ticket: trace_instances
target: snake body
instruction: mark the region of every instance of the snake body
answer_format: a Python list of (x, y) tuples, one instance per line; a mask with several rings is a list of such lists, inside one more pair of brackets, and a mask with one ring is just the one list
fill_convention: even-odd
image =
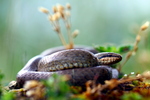
[(65, 50), (56, 52), (49, 55), (46, 54), (42, 55), (43, 54), (34, 57), (28, 61), (28, 63), (18, 72), (17, 77), (17, 82), (20, 88), (24, 83), (25, 81), (30, 80), (37, 80), (46, 79), (52, 75), (52, 74), (56, 73), (60, 75), (64, 75), (66, 74), (71, 76), (71, 78), (69, 81), (70, 84), (75, 85), (84, 85), (87, 80), (93, 80), (95, 76), (96, 78), (97, 76), (97, 80), (95, 80), (99, 83), (103, 83), (105, 81), (103, 80), (108, 80), (112, 78), (117, 78), (118, 76), (118, 72), (117, 70), (110, 67), (109, 64), (117, 63), (118, 62), (122, 59), (120, 55), (119, 54), (111, 53), (107, 53), (95, 54), (95, 55), (91, 52), (87, 50), (79, 49), (72, 49), (68, 50)]

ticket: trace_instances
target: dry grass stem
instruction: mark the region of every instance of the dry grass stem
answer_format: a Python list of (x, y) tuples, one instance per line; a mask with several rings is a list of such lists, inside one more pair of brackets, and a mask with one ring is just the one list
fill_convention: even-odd
[[(39, 10), (44, 13), (48, 14), (48, 18), (52, 25), (54, 30), (58, 35), (63, 45), (66, 49), (70, 49), (74, 48), (74, 43), (73, 38), (74, 38), (71, 31), (71, 21), (70, 23), (71, 13), (70, 15), (71, 6), (68, 2), (65, 7), (63, 5), (57, 4), (57, 5), (52, 7), (52, 10), (53, 14), (52, 14), (45, 8), (41, 7)], [(61, 31), (61, 27), (59, 23), (60, 18), (62, 20), (63, 20), (67, 31), (68, 41), (69, 43), (66, 42), (65, 38), (64, 38), (62, 33)]]
[(130, 58), (133, 54), (135, 54), (138, 48), (138, 45), (141, 39), (142, 32), (148, 28), (149, 26), (149, 22), (147, 21), (146, 23), (142, 25), (136, 37), (133, 49), (127, 53), (126, 57), (124, 62), (120, 65), (118, 70), (121, 71), (121, 69)]

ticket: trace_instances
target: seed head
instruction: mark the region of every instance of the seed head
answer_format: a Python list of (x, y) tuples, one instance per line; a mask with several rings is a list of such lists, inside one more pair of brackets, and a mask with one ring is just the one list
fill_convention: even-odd
[(53, 6), (52, 9), (55, 14), (57, 11), (58, 11), (56, 6)]
[(73, 39), (74, 38), (79, 34), (79, 30), (75, 30), (72, 34)]
[(56, 12), (55, 15), (56, 16), (57, 16), (58, 20), (61, 16), (60, 12)]
[(60, 18), (56, 13), (52, 15), (49, 15), (48, 18), (50, 21), (55, 21), (59, 19)]
[(39, 10), (40, 11), (46, 14), (50, 13), (49, 12), (49, 10), (43, 7), (40, 7)]
[(68, 2), (66, 5), (66, 8), (70, 10), (71, 8), (71, 6)]
[(145, 71), (142, 75), (147, 78), (150, 78), (150, 71)]
[(27, 81), (24, 86), (24, 87), (26, 90), (34, 87), (38, 86), (38, 82), (36, 81)]
[(141, 74), (137, 74), (136, 77), (139, 78), (143, 76)]
[(146, 22), (146, 23), (141, 26), (141, 30), (143, 31), (147, 29), (149, 26), (149, 21)]
[(56, 5), (58, 12), (62, 13), (64, 11), (64, 7), (62, 5), (58, 4)]
[(56, 13), (51, 17), (53, 17), (53, 21), (55, 21), (59, 19), (59, 17)]

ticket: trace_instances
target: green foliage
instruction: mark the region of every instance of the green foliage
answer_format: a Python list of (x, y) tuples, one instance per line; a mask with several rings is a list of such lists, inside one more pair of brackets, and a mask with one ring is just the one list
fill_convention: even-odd
[(94, 46), (94, 48), (100, 52), (112, 52), (121, 54), (126, 53), (133, 49), (133, 45), (129, 45), (119, 46), (119, 47), (112, 45), (108, 45), (110, 46)]
[(53, 100), (70, 100), (69, 97), (71, 93), (70, 92), (70, 88), (68, 84), (66, 82), (67, 76), (62, 76), (55, 74), (53, 74), (52, 77), (51, 76), (48, 80), (44, 81), (44, 85), (46, 86), (46, 98)]
[(15, 96), (16, 95), (12, 92), (7, 92), (3, 90), (2, 81), (4, 76), (0, 71), (0, 100), (14, 100)]
[(0, 98), (3, 100), (14, 100), (15, 98), (15, 93), (13, 92), (7, 92)]
[(1, 72), (0, 70), (0, 98), (2, 94), (2, 80), (4, 76)]
[(139, 84), (139, 81), (138, 80), (134, 80), (133, 82), (132, 80), (132, 84), (136, 86), (140, 85)]
[(128, 92), (130, 93), (126, 93), (122, 96), (121, 97), (122, 100), (143, 100), (143, 98), (140, 94), (133, 92)]

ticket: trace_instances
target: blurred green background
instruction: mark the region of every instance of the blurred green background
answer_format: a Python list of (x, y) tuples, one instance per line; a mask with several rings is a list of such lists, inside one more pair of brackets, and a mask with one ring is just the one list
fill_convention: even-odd
[[(68, 2), (72, 5), (71, 15), (72, 27), (72, 31), (75, 29), (79, 29), (80, 33), (78, 37), (75, 40), (75, 44), (87, 45), (92, 46), (95, 44), (104, 45), (108, 43), (114, 44), (118, 46), (121, 45), (134, 43), (135, 38), (137, 34), (132, 34), (138, 31), (138, 26), (142, 25), (146, 20), (150, 21), (150, 1), (146, 0), (145, 1), (141, 0), (120, 0), (79, 0), (81, 1), (75, 0), (34, 0), (30, 1), (24, 0), (0, 0), (0, 69), (5, 76), (4, 82), (8, 82), (15, 78), (17, 73), (26, 63), (30, 58), (39, 54), (44, 50), (53, 47), (62, 45), (56, 33), (52, 30), (49, 22), (46, 15), (38, 11), (38, 8), (42, 6), (47, 8), (51, 11), (52, 6), (58, 3), (64, 5)], [(128, 73), (135, 71), (136, 72), (141, 72), (150, 69), (150, 64), (148, 60), (150, 59), (150, 54), (146, 51), (145, 55), (148, 57), (141, 57), (143, 50), (149, 50), (149, 44), (150, 40), (148, 38), (150, 35), (144, 37), (146, 38), (142, 38), (142, 42), (140, 43), (139, 50), (136, 55), (131, 58), (123, 68), (123, 72)], [(138, 60), (142, 60), (140, 58), (146, 58), (147, 62), (142, 63)], [(66, 33), (65, 29), (63, 29), (63, 33)], [(149, 31), (146, 32), (149, 34)]]

